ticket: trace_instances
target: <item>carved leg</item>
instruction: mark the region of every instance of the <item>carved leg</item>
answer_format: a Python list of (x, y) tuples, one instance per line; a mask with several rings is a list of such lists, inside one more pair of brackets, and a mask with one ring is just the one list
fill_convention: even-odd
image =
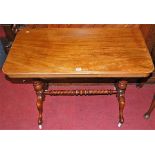
[(154, 95), (153, 99), (148, 111), (144, 114), (144, 117), (145, 119), (149, 119), (152, 112), (155, 107), (155, 95)]
[(43, 123), (42, 119), (43, 107), (43, 102), (45, 99), (45, 97), (44, 92), (46, 88), (46, 84), (42, 81), (35, 81), (33, 84), (35, 92), (36, 92), (37, 98), (37, 103), (36, 101), (37, 108), (39, 112), (38, 123), (40, 130), (42, 127), (42, 121)]
[(124, 122), (123, 112), (125, 105), (125, 92), (127, 85), (127, 81), (123, 80), (121, 81), (119, 81), (116, 85), (117, 93), (117, 97), (119, 104), (119, 120), (118, 127), (122, 127), (121, 126)]

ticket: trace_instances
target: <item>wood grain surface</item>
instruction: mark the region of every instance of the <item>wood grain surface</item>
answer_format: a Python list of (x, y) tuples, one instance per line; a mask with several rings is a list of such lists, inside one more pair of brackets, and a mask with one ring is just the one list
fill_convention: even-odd
[(31, 28), (104, 28), (108, 27), (115, 28), (120, 28), (131, 27), (138, 28), (140, 24), (27, 24), (26, 27)]
[(9, 54), (3, 67), (3, 72), (10, 77), (19, 78), (43, 78), (66, 77), (147, 77), (154, 69), (152, 61), (140, 30), (135, 27), (127, 27), (125, 28), (66, 28), (37, 28), (33, 29), (29, 28), (22, 29), (17, 35)]

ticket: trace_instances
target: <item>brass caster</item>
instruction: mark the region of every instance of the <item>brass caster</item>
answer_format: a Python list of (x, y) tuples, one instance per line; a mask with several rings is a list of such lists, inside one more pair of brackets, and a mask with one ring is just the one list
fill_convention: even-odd
[(38, 125), (39, 129), (42, 129), (42, 125), (40, 125), (42, 124)]
[(145, 115), (144, 113), (144, 117), (146, 120), (150, 118), (150, 115), (146, 113)]
[(119, 129), (122, 125), (122, 123), (120, 121), (118, 124)]

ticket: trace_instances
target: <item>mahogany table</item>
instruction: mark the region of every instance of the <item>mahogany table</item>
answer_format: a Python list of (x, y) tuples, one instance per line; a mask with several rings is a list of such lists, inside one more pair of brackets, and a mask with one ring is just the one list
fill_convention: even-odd
[[(10, 78), (30, 78), (34, 80), (33, 85), (37, 98), (37, 102), (36, 104), (39, 112), (38, 123), (39, 127), (42, 127), (43, 102), (46, 95), (109, 95), (116, 94), (119, 105), (119, 121), (118, 126), (120, 127), (124, 121), (123, 112), (125, 104), (125, 92), (127, 85), (128, 78), (143, 78), (149, 76), (154, 69), (152, 61), (140, 30), (137, 28), (39, 28), (33, 29), (25, 28), (19, 31), (3, 67), (3, 72)], [(115, 78), (117, 81), (114, 90), (48, 90), (48, 84), (46, 80), (54, 78), (93, 78)]]

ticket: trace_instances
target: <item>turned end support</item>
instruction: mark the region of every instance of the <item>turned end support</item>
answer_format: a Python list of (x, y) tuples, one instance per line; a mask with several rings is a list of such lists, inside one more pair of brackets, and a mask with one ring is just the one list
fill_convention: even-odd
[(38, 119), (38, 123), (39, 129), (42, 129), (42, 125), (43, 121), (42, 117), (43, 109), (43, 101), (45, 100), (45, 96), (44, 92), (47, 86), (47, 84), (42, 81), (34, 81), (33, 86), (36, 93), (37, 99), (36, 105), (39, 113)]
[(116, 84), (117, 96), (118, 101), (119, 105), (119, 120), (118, 127), (121, 127), (124, 122), (123, 109), (124, 111), (125, 103), (125, 91), (127, 87), (127, 81), (126, 80), (122, 80), (120, 81)]

